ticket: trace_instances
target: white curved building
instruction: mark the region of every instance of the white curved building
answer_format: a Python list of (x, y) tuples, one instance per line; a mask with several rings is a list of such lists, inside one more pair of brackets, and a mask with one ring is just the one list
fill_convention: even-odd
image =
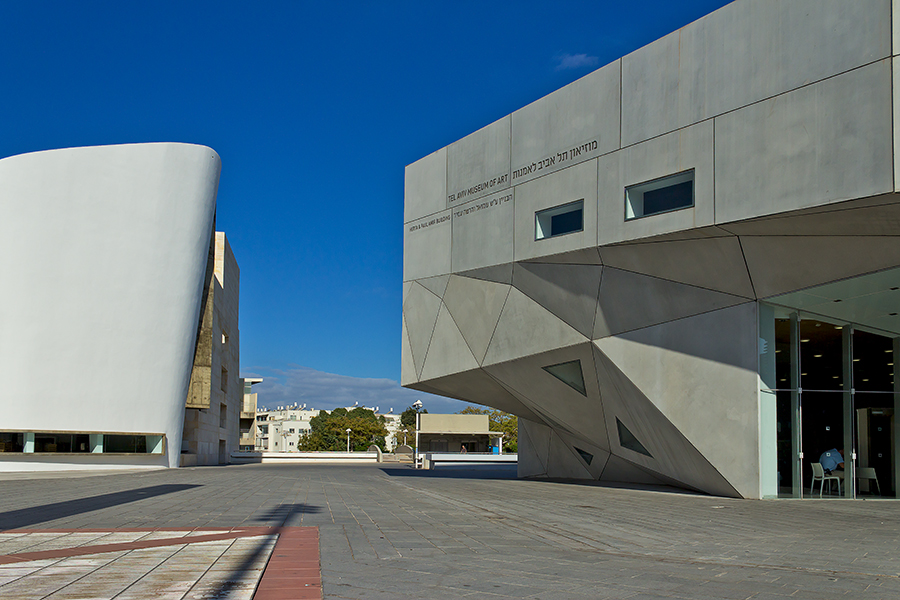
[(211, 148), (176, 142), (50, 150), (0, 159), (0, 376), (3, 382), (0, 405), (0, 470), (71, 467), (150, 466), (179, 466), (188, 385), (190, 381), (214, 221), (220, 159)]

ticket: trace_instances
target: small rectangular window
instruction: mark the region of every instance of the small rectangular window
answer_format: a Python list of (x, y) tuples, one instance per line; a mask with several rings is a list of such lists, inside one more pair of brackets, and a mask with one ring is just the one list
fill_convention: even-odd
[(535, 213), (535, 239), (539, 240), (575, 232), (583, 231), (583, 207), (584, 199), (552, 208), (543, 210)]
[(688, 208), (694, 206), (694, 169), (684, 172), (629, 187), (625, 191), (625, 216), (627, 220)]

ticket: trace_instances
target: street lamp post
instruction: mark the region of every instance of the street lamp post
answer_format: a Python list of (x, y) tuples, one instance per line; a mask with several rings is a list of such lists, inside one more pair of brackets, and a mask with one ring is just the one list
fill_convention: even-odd
[(347, 437), (347, 451), (349, 454), (350, 450), (350, 434), (352, 430), (349, 428), (346, 429)]
[(419, 441), (420, 419), (420, 411), (423, 405), (422, 400), (417, 400), (413, 405), (416, 410), (416, 429), (415, 452), (415, 468), (419, 469)]

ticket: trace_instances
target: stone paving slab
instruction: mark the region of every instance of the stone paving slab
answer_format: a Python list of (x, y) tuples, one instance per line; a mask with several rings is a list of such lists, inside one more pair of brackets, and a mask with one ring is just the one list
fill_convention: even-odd
[[(82, 547), (103, 543), (106, 538), (91, 538), (97, 529), (174, 528), (202, 537), (201, 527), (223, 532), (242, 527), (311, 527), (317, 532), (321, 563), (321, 587), (314, 591), (285, 585), (270, 598), (293, 597), (356, 598), (487, 598), (572, 599), (597, 598), (900, 598), (900, 503), (890, 500), (802, 500), (756, 501), (715, 498), (664, 488), (635, 488), (515, 479), (515, 468), (439, 467), (433, 471), (416, 471), (404, 465), (244, 465), (96, 475), (0, 479), (0, 553), (8, 554), (18, 547), (48, 548), (63, 542), (53, 530), (78, 530), (68, 535)], [(130, 563), (140, 577), (129, 584), (129, 572), (120, 575), (137, 598), (141, 578), (161, 589), (165, 564), (182, 565), (171, 572), (192, 580), (197, 595), (243, 598), (253, 597), (247, 585), (226, 589), (224, 574), (238, 569), (256, 573), (266, 564), (264, 559), (245, 560), (247, 539), (190, 544), (208, 553), (207, 558), (165, 553), (164, 548), (147, 548), (126, 553), (70, 557), (71, 565), (42, 561), (0, 566), (0, 598), (8, 598), (21, 577), (34, 581), (47, 598), (60, 598), (68, 578), (79, 569), (94, 569), (69, 586), (70, 592), (93, 582), (112, 583), (111, 565)], [(311, 574), (289, 561), (301, 551), (293, 548), (286, 555), (285, 573), (298, 576)], [(21, 540), (10, 529), (42, 530), (46, 535)], [(190, 598), (175, 586), (168, 593)]]

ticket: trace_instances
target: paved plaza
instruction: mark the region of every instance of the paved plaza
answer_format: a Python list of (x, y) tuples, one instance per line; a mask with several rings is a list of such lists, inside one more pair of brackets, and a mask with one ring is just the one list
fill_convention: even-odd
[[(506, 599), (687, 598), (693, 599), (872, 598), (900, 598), (900, 504), (890, 500), (736, 500), (684, 493), (673, 489), (606, 486), (516, 479), (514, 467), (439, 467), (433, 471), (416, 471), (404, 465), (247, 465), (82, 475), (0, 474), (0, 598), (35, 599), (156, 598), (339, 598), (396, 600), (426, 598)], [(317, 533), (322, 579), (316, 574), (314, 550)]]

